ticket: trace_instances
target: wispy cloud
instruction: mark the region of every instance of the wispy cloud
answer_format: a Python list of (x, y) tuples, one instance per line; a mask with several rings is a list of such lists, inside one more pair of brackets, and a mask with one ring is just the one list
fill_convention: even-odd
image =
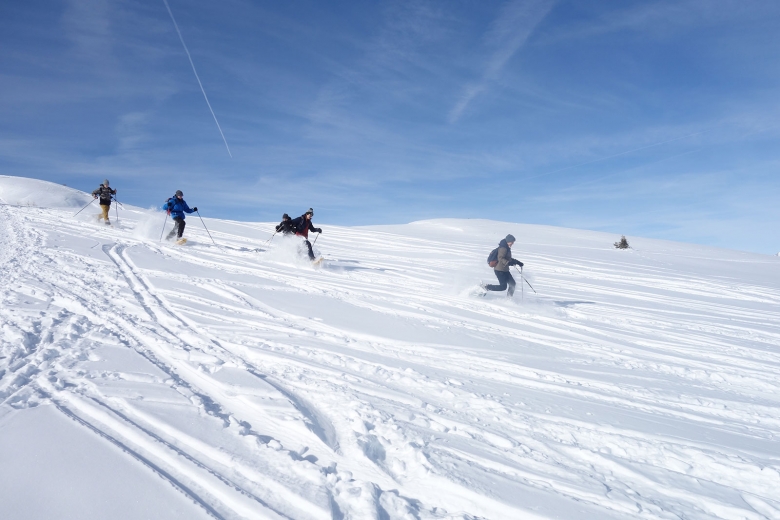
[(116, 129), (119, 140), (118, 148), (120, 152), (127, 152), (137, 149), (147, 140), (148, 136), (144, 131), (144, 127), (148, 122), (150, 116), (150, 112), (130, 112), (120, 116)]
[(461, 95), (449, 114), (450, 123), (456, 122), (462, 115), (470, 103), (496, 80), (508, 62), (524, 45), (534, 30), (550, 11), (554, 3), (552, 0), (515, 0), (505, 5), (486, 36), (485, 41), (486, 47), (491, 50), (491, 54), (479, 80), (464, 87)]
[(778, 15), (778, 5), (773, 2), (766, 2), (762, 0), (721, 0), (717, 3), (706, 0), (663, 0), (651, 2), (627, 3), (619, 9), (605, 10), (599, 3), (585, 4), (587, 8), (594, 9), (594, 16), (577, 17), (572, 23), (562, 25), (559, 30), (541, 37), (539, 44), (545, 44), (624, 31), (641, 34), (644, 39), (650, 37), (657, 38), (670, 37), (682, 31), (698, 30), (704, 27), (725, 23), (732, 24), (753, 24), (763, 21), (770, 22)]
[(110, 5), (107, 0), (67, 0), (67, 6), (62, 17), (61, 22), (67, 36), (83, 59), (94, 59), (108, 55), (111, 49), (113, 41), (111, 34)]

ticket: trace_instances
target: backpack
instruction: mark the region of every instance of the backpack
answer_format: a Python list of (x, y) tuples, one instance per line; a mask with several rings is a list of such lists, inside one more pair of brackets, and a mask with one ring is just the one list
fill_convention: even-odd
[(101, 200), (111, 200), (113, 193), (112, 189), (103, 185), (102, 185), (96, 190), (94, 191), (98, 192), (98, 195), (100, 199)]
[(490, 267), (494, 267), (497, 265), (498, 261), (498, 252), (499, 248), (498, 247), (493, 250), (490, 253), (487, 259), (487, 262)]

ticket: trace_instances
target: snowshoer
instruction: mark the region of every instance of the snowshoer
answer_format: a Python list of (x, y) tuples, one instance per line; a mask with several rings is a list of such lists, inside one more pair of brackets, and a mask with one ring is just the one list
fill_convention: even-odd
[(295, 232), (291, 225), (292, 220), (290, 219), (289, 215), (285, 213), (282, 218), (282, 221), (277, 225), (275, 229), (277, 233), (280, 232), (286, 235), (292, 234)]
[(112, 199), (112, 195), (116, 194), (117, 190), (109, 188), (109, 180), (106, 179), (97, 189), (92, 192), (93, 198), (98, 199), (99, 197), (99, 202), (102, 212), (98, 217), (98, 220), (104, 220), (106, 225), (110, 225), (109, 212)]
[(512, 297), (516, 286), (516, 282), (510, 273), (509, 268), (516, 265), (521, 267), (525, 264), (517, 260), (512, 258), (511, 248), (515, 241), (515, 237), (509, 233), (504, 239), (500, 241), (497, 251), (496, 263), (494, 268), (494, 272), (499, 282), (499, 285), (488, 285), (482, 284), (482, 288), (487, 291), (503, 291), (508, 289), (507, 296)]
[(175, 234), (177, 235), (177, 239), (181, 240), (186, 225), (185, 220), (185, 213), (189, 214), (197, 211), (197, 207), (191, 209), (183, 198), (183, 194), (181, 190), (177, 190), (174, 196), (169, 199), (161, 208), (168, 211), (175, 223), (174, 227), (166, 237), (166, 240), (172, 240)]
[(301, 216), (290, 221), (290, 226), (297, 236), (303, 237), (308, 250), (308, 255), (310, 260), (314, 261), (315, 259), (311, 243), (308, 239), (308, 235), (309, 231), (320, 233), (322, 233), (322, 229), (314, 227), (311, 221), (313, 214), (313, 209), (309, 207), (309, 210)]

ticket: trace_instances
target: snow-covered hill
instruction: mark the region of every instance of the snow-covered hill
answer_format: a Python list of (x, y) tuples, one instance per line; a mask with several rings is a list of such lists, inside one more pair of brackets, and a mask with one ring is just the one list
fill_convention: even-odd
[[(633, 250), (614, 250), (615, 235), (490, 221), (434, 220), (406, 225), (350, 228), (326, 225), (328, 215), (318, 212), (314, 221), (325, 229), (314, 248), (327, 259), (318, 270), (299, 258), (297, 239), (272, 237), (273, 224), (204, 220), (218, 245), (213, 245), (196, 215), (188, 217), (187, 246), (158, 243), (165, 214), (125, 206), (111, 228), (95, 222), (96, 207), (72, 216), (89, 197), (63, 186), (0, 176), (0, 370), (0, 518), (220, 518), (369, 519), (674, 518), (780, 519), (780, 258), (629, 237)], [(478, 280), (494, 280), (484, 258), (507, 232), (519, 238), (513, 255), (525, 262), (529, 283), (511, 301), (499, 294), (477, 297)], [(205, 214), (207, 201), (193, 201)]]

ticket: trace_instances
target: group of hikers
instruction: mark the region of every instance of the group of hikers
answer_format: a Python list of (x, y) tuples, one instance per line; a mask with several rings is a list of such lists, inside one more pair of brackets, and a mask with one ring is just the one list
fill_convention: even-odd
[[(510, 272), (510, 267), (517, 266), (522, 267), (524, 263), (512, 257), (511, 249), (516, 240), (513, 235), (508, 234), (490, 254), (488, 258), (488, 264), (493, 268), (499, 284), (479, 284), (483, 291), (507, 291), (507, 296), (512, 297), (517, 283)], [(276, 233), (299, 236), (303, 238), (308, 251), (308, 256), (311, 261), (315, 261), (315, 257), (311, 243), (308, 238), (309, 232), (322, 233), (322, 229), (313, 226), (312, 219), (315, 212), (310, 208), (302, 215), (292, 220), (286, 212), (282, 217), (282, 221), (275, 227)], [(198, 211), (198, 207), (190, 208), (183, 198), (182, 190), (177, 190), (174, 195), (163, 204), (162, 209), (167, 211), (174, 222), (174, 227), (165, 238), (169, 241), (176, 237), (178, 241), (182, 241), (185, 227), (185, 214), (190, 214)], [(111, 189), (107, 178), (97, 189), (92, 192), (93, 198), (99, 199), (102, 213), (98, 218), (104, 220), (106, 224), (110, 224), (109, 217), (109, 211), (111, 203), (117, 193), (116, 189)]]

